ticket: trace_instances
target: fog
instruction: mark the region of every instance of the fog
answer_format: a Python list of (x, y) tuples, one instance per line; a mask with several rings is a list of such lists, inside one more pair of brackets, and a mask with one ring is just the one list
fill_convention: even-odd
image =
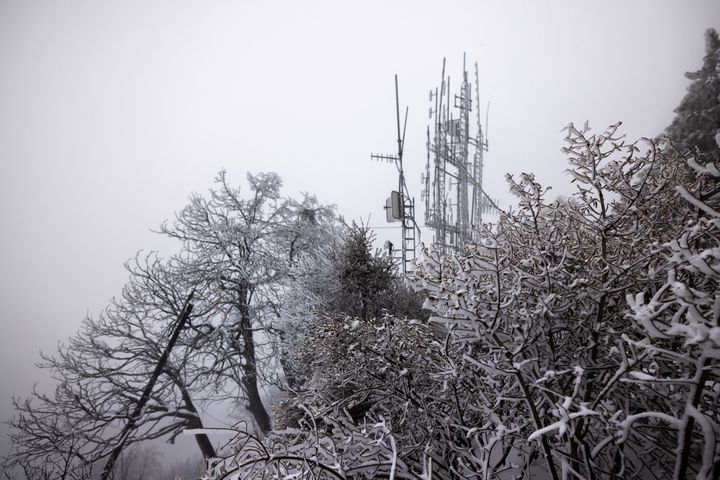
[[(346, 219), (369, 220), (371, 226), (385, 227), (383, 203), (397, 181), (393, 166), (370, 161), (370, 153), (395, 151), (394, 73), (399, 76), (401, 104), (409, 107), (405, 160), (409, 188), (420, 198), (420, 173), (424, 166), (428, 92), (438, 84), (444, 56), (450, 77), (460, 78), (463, 52), (479, 65), (480, 104), (490, 105), (485, 177), (487, 192), (506, 206), (511, 202), (502, 175), (531, 170), (558, 195), (572, 191), (563, 173), (562, 129), (567, 123), (588, 121), (597, 130), (622, 119), (628, 137), (656, 136), (669, 124), (688, 84), (683, 73), (700, 67), (704, 52), (703, 31), (720, 25), (720, 5), (717, 1), (493, 2), (268, 2), (0, 1), (0, 323), (0, 418), (11, 416), (11, 395), (26, 396), (37, 382), (41, 390), (53, 388), (45, 373), (34, 367), (41, 350), (49, 352), (74, 333), (86, 315), (100, 310), (121, 288), (127, 276), (122, 264), (142, 248), (172, 254), (177, 246), (151, 231), (184, 205), (190, 193), (208, 190), (216, 173), (224, 167), (232, 180), (242, 185), (246, 172), (275, 171), (283, 177), (286, 196), (308, 191), (325, 203), (333, 203)], [(7, 452), (7, 426), (0, 427), (0, 457)], [(378, 236), (391, 238), (393, 230), (381, 229)]]

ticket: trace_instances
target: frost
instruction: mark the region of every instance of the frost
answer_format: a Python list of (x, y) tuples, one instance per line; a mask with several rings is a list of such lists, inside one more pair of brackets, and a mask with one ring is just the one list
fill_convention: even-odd
[(632, 425), (637, 421), (641, 419), (657, 419), (677, 428), (679, 428), (681, 424), (680, 420), (670, 415), (660, 412), (644, 412), (632, 415), (631, 415), (618, 424), (617, 439), (616, 443), (622, 443), (626, 441), (629, 436)]
[(703, 460), (703, 466), (696, 478), (699, 480), (704, 480), (709, 479), (715, 457), (715, 450), (718, 443), (716, 439), (716, 434), (717, 426), (705, 415), (692, 405), (688, 404), (686, 408), (687, 414), (693, 417), (702, 430), (704, 439)]
[(646, 381), (652, 381), (657, 379), (653, 376), (643, 372), (635, 371), (630, 371), (629, 375), (639, 380)]
[(627, 294), (626, 299), (627, 303), (633, 312), (632, 316), (634, 320), (644, 327), (645, 331), (653, 338), (667, 338), (667, 335), (659, 330), (653, 321), (657, 314), (656, 309), (658, 306), (657, 302), (644, 303), (644, 293), (642, 292), (635, 295)]
[(701, 201), (696, 198), (691, 194), (682, 186), (677, 186), (676, 190), (683, 198), (694, 205), (694, 206), (712, 216), (716, 217), (720, 217), (720, 213), (705, 203)]
[[(557, 435), (560, 436), (566, 432), (569, 422), (578, 418), (590, 416), (597, 416), (599, 413), (589, 409), (583, 405), (580, 405), (579, 411), (563, 414), (561, 419), (547, 426), (535, 431), (528, 437), (528, 441), (538, 440), (542, 436), (553, 431), (558, 430)], [(568, 402), (568, 398), (566, 398), (563, 404), (563, 409), (566, 410), (570, 407), (570, 402)]]

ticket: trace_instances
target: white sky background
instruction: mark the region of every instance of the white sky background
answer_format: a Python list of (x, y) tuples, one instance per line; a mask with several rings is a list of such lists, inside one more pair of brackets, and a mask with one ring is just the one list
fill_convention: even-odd
[[(386, 1), (340, 2), (0, 1), (0, 346), (0, 418), (11, 415), (10, 395), (24, 395), (45, 376), (32, 367), (40, 350), (49, 351), (75, 332), (87, 312), (98, 312), (126, 281), (123, 263), (141, 249), (158, 249), (171, 255), (177, 247), (149, 231), (184, 206), (190, 193), (207, 191), (219, 169), (226, 168), (232, 181), (244, 184), (246, 171), (277, 171), (285, 181), (284, 194), (315, 193), (324, 203), (334, 203), (347, 219), (369, 219), (372, 226), (385, 226), (382, 204), (397, 182), (393, 166), (369, 161), (369, 154), (395, 152), (394, 73), (399, 75), (401, 104), (410, 106), (405, 155), (408, 185), (419, 201), (430, 90), (439, 84), (443, 56), (454, 86), (460, 77), (463, 52), (480, 66), (481, 105), (490, 102), (489, 151), (486, 155), (486, 190), (504, 206), (510, 201), (502, 174), (533, 170), (542, 183), (556, 185), (553, 194), (568, 193), (560, 130), (570, 121), (600, 129), (621, 119), (630, 137), (655, 136), (669, 124), (688, 84), (683, 73), (700, 67), (704, 53), (703, 31), (720, 25), (719, 1), (390, 2)], [(0, 426), (0, 456), (6, 452), (6, 426)], [(394, 231), (383, 229), (378, 234), (387, 239)]]

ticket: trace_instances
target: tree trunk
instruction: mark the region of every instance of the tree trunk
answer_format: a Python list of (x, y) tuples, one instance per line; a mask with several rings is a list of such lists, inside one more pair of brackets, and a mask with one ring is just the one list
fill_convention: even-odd
[(268, 433), (271, 429), (271, 422), (270, 417), (262, 402), (259, 391), (258, 384), (258, 377), (254, 338), (251, 319), (250, 320), (249, 303), (250, 293), (248, 287), (242, 286), (239, 290), (239, 301), (237, 306), (240, 316), (240, 322), (238, 335), (242, 337), (243, 345), (241, 350), (236, 343), (236, 349), (241, 356), (243, 372), (242, 385), (248, 400), (248, 410), (252, 415), (258, 427), (263, 434)]
[[(176, 381), (176, 384), (181, 392), (185, 406), (192, 416), (188, 420), (188, 427), (191, 429), (202, 429), (204, 426), (197, 410), (184, 384)], [(206, 434), (195, 434), (194, 436), (203, 456), (206, 458), (216, 458), (217, 456), (216, 452), (211, 442)]]
[(136, 427), (137, 420), (139, 419), (145, 406), (149, 399), (153, 388), (162, 371), (164, 370), (168, 358), (184, 326), (192, 311), (193, 307), (191, 303), (194, 291), (186, 299), (185, 306), (175, 327), (168, 344), (164, 350), (152, 375), (132, 413), (130, 415), (128, 421), (122, 431), (118, 436), (118, 440), (110, 455), (101, 475), (101, 480), (107, 480), (111, 476), (115, 463), (122, 451), (129, 435)]
[(283, 345), (280, 345), (281, 351), (279, 357), (280, 364), (284, 374), (287, 387), (291, 390), (297, 390), (298, 382), (295, 374), (295, 370), (292, 365), (289, 356), (288, 352), (284, 349)]
[(263, 404), (259, 393), (258, 384), (257, 365), (255, 357), (255, 347), (253, 335), (249, 320), (243, 318), (241, 324), (244, 347), (242, 350), (243, 361), (243, 377), (242, 381), (245, 392), (247, 396), (249, 410), (262, 433), (268, 433), (271, 429), (271, 421), (268, 413)]

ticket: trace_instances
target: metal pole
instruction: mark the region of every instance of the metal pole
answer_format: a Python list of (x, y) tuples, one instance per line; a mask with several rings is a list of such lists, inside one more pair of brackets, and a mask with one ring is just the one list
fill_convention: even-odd
[(396, 104), (396, 112), (397, 132), (398, 154), (400, 164), (402, 167), (402, 152), (403, 148), (401, 136), (400, 124), (399, 107), (398, 78), (396, 73), (395, 78), (395, 82)]

